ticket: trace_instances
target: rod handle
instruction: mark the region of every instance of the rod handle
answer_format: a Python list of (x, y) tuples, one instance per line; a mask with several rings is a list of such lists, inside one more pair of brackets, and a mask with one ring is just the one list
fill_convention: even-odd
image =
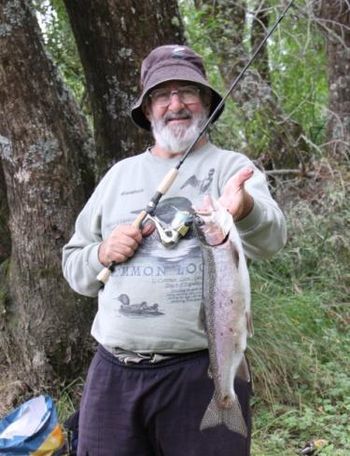
[(111, 262), (108, 266), (108, 267), (103, 268), (103, 270), (97, 275), (97, 279), (101, 284), (103, 287), (108, 281), (110, 276), (113, 269), (115, 265), (115, 262)]
[(136, 228), (140, 228), (142, 223), (146, 217), (147, 216), (147, 212), (144, 210), (142, 210), (138, 215), (134, 221), (132, 222), (132, 226)]
[(157, 189), (157, 192), (161, 193), (163, 195), (167, 192), (175, 180), (178, 174), (178, 170), (177, 168), (173, 168), (168, 171), (168, 172), (164, 177)]

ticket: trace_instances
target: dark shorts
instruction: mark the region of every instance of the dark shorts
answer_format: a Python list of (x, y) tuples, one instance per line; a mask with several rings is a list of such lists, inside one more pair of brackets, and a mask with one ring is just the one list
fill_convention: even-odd
[(223, 425), (201, 431), (199, 429), (200, 422), (213, 394), (213, 384), (207, 373), (208, 369), (208, 352), (204, 351), (174, 357), (155, 364), (145, 361), (140, 364), (125, 365), (114, 356), (100, 346), (92, 361), (88, 374), (80, 409), (78, 456), (232, 456), (249, 456), (251, 425), (249, 401), (251, 390), (250, 384), (236, 378), (235, 387), (249, 431), (248, 439), (230, 431)]

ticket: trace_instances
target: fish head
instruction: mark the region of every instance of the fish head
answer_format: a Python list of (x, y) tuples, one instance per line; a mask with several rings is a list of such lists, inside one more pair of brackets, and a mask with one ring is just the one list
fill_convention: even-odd
[(195, 216), (193, 221), (194, 227), (199, 239), (201, 242), (210, 246), (220, 245), (226, 240), (228, 232), (229, 232), (233, 222), (232, 218), (225, 208), (217, 201), (209, 195), (206, 195), (203, 200), (202, 204), (199, 209), (195, 209)]

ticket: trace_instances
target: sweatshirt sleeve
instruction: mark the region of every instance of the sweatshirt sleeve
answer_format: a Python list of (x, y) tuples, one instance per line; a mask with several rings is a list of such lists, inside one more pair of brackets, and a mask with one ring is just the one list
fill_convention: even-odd
[(254, 205), (252, 211), (243, 219), (239, 221), (236, 225), (241, 237), (243, 246), (245, 250), (247, 257), (253, 259), (268, 258), (279, 251), (286, 244), (287, 235), (285, 218), (281, 210), (270, 194), (264, 174), (259, 170), (250, 162), (244, 165), (249, 164), (254, 167), (254, 174), (245, 184), (247, 190), (254, 199)]
[(83, 295), (91, 297), (97, 296), (100, 288), (100, 284), (96, 277), (104, 266), (98, 261), (98, 250), (99, 246), (102, 241), (101, 226), (101, 208), (99, 207), (98, 188), (97, 188), (79, 215), (75, 225), (75, 231), (71, 239), (63, 248), (62, 267), (63, 265), (63, 275), (73, 290)]

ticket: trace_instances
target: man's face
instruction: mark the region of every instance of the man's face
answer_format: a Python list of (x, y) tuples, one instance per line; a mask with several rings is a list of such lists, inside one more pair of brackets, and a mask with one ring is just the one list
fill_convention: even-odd
[(203, 96), (199, 87), (192, 83), (184, 81), (171, 81), (158, 86), (151, 92), (145, 112), (151, 123), (153, 134), (157, 145), (163, 149), (172, 153), (177, 154), (185, 151), (197, 137), (208, 116), (208, 107), (204, 106)]

